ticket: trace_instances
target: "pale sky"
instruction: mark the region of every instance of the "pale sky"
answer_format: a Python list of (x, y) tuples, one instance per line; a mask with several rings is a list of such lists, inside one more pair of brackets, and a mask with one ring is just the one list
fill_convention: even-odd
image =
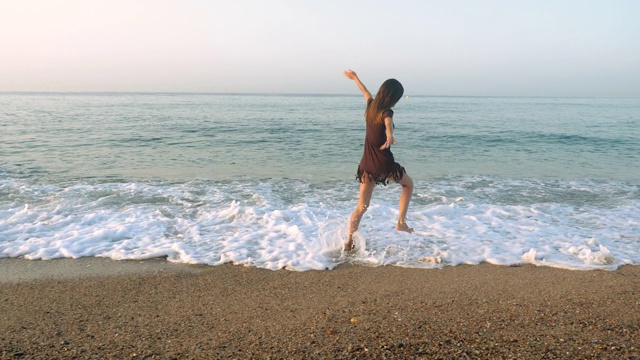
[(634, 0), (433, 0), (396, 1), (216, 0), (0, 0), (0, 91), (106, 91), (347, 94), (357, 92), (357, 88), (341, 74), (344, 69), (353, 68), (373, 93), (386, 78), (396, 78), (402, 82), (408, 95), (556, 96), (640, 96), (640, 1)]

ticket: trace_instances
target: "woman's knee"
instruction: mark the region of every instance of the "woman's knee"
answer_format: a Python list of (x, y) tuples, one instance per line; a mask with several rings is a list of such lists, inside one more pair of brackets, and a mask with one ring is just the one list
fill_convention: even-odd
[(402, 187), (407, 187), (411, 189), (413, 189), (414, 184), (412, 178), (408, 175), (410, 174), (405, 173), (403, 177), (399, 183)]

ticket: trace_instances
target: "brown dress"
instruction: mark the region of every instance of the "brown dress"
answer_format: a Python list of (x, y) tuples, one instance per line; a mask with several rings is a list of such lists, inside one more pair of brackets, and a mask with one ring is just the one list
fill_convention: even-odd
[[(380, 148), (386, 141), (386, 127), (384, 122), (378, 123), (372, 123), (366, 122), (366, 133), (363, 156), (357, 170), (356, 179), (362, 183), (364, 180), (364, 176), (368, 176), (369, 179), (377, 184), (386, 185), (391, 178), (396, 182), (400, 181), (406, 172), (404, 168), (394, 160), (394, 157), (389, 148), (382, 150)], [(393, 117), (393, 110), (389, 109), (384, 111), (382, 118)], [(367, 109), (372, 102), (371, 98), (367, 104)]]

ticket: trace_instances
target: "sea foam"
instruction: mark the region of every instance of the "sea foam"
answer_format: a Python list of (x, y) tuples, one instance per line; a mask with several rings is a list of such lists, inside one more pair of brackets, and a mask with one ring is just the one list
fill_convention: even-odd
[(572, 269), (615, 269), (623, 264), (640, 264), (640, 202), (635, 184), (557, 182), (471, 177), (416, 182), (416, 191), (408, 213), (408, 221), (416, 230), (414, 235), (395, 231), (400, 186), (376, 187), (371, 205), (356, 236), (357, 253), (349, 257), (341, 253), (349, 217), (357, 201), (358, 184), (338, 182), (328, 185), (299, 180), (278, 179), (173, 183), (88, 183), (56, 186), (11, 179), (0, 180), (0, 257), (21, 257), (32, 259), (76, 258), (90, 256), (118, 259), (141, 259), (164, 257), (173, 262), (216, 265), (230, 263), (269, 269), (312, 270), (331, 269), (344, 262), (376, 266), (387, 265), (428, 268), (487, 262), (502, 265), (531, 264)]

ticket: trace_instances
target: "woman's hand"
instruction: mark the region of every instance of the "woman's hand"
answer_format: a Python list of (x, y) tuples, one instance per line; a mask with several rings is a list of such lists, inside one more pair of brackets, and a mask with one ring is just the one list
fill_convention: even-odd
[(354, 80), (358, 78), (356, 73), (353, 70), (349, 69), (344, 71), (344, 75), (348, 78), (352, 80)]
[(394, 126), (392, 117), (386, 117), (384, 120), (385, 125), (385, 129), (386, 141), (380, 148), (380, 150), (384, 150), (390, 148), (391, 144), (392, 145), (398, 144), (397, 143), (394, 138), (393, 133)]
[(380, 148), (380, 150), (384, 150), (390, 148), (391, 144), (396, 145), (397, 143), (393, 137), (393, 135), (389, 136), (391, 137), (388, 136), (386, 141)]
[(359, 79), (357, 75), (353, 70), (349, 69), (344, 71), (344, 75), (348, 78), (355, 81), (357, 85), (363, 94), (365, 98), (365, 101), (369, 102), (369, 101), (372, 97), (371, 95), (365, 86)]

